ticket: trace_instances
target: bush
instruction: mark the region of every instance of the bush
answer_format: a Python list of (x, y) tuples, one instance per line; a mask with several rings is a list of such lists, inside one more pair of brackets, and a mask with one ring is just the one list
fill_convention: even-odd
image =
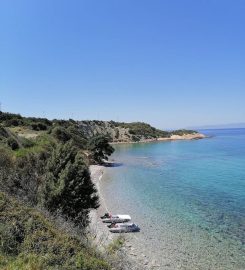
[(20, 114), (16, 114), (3, 112), (0, 111), (0, 122), (13, 119), (22, 119), (22, 116)]
[(21, 143), (24, 148), (29, 148), (34, 146), (36, 144), (31, 140), (23, 137), (22, 139), (21, 137)]
[(111, 269), (108, 263), (101, 259), (93, 257), (84, 256), (84, 253), (79, 253), (76, 259), (76, 266), (78, 269), (87, 270), (107, 270)]
[(4, 140), (4, 139), (8, 138), (8, 134), (5, 128), (1, 126), (0, 127), (0, 140)]
[(58, 127), (60, 126), (56, 127), (52, 130), (52, 135), (59, 141), (63, 143), (67, 142), (68, 141), (72, 138), (71, 134), (63, 127)]
[(31, 125), (32, 129), (36, 131), (40, 131), (47, 130), (47, 125), (39, 122), (40, 123), (32, 123)]
[(19, 149), (19, 145), (17, 141), (12, 137), (10, 137), (7, 139), (7, 143), (9, 147), (11, 147), (12, 150), (16, 150)]
[(193, 134), (198, 133), (196, 131), (192, 130), (180, 129), (182, 130), (176, 130), (171, 132), (171, 135), (177, 135), (182, 136), (188, 134)]
[(15, 118), (11, 119), (5, 121), (5, 125), (9, 127), (10, 126), (18, 126), (23, 125), (23, 121), (20, 119), (13, 119)]
[[(169, 132), (157, 129), (153, 127), (148, 124), (140, 122), (134, 122), (132, 123), (117, 123), (118, 126), (129, 129), (129, 133), (132, 135), (139, 136), (143, 136), (150, 139), (150, 138), (165, 137), (169, 137)], [(133, 137), (134, 142), (135, 141), (135, 137)]]
[(60, 230), (43, 215), (37, 210), (24, 206), (17, 201), (8, 196), (0, 192), (0, 269), (17, 270), (47, 270), (80, 270), (110, 270), (109, 265), (92, 250), (86, 249), (83, 242), (77, 238), (69, 236), (64, 231)]
[(24, 236), (24, 231), (22, 225), (18, 222), (14, 222), (16, 223), (6, 225), (4, 224), (0, 224), (0, 244), (1, 242), (0, 248), (0, 252), (4, 254), (13, 255), (17, 255), (19, 251), (21, 243), (23, 242)]

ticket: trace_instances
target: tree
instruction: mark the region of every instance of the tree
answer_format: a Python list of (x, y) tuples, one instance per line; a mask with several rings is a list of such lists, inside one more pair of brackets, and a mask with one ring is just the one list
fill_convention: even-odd
[(76, 224), (84, 226), (88, 225), (88, 216), (90, 209), (96, 209), (99, 205), (97, 191), (91, 180), (89, 170), (87, 166), (84, 162), (83, 157), (73, 145), (71, 141), (54, 149), (50, 158), (47, 164), (47, 171), (41, 192), (41, 199), (42, 203), (49, 211), (54, 212), (60, 211), (65, 216), (70, 219)]
[(114, 152), (114, 148), (109, 144), (109, 139), (106, 137), (102, 135), (100, 135), (92, 138), (89, 143), (89, 149), (92, 153), (92, 157), (95, 162), (100, 164), (104, 162), (104, 160), (108, 160), (108, 157)]
[(64, 127), (58, 126), (56, 127), (52, 130), (52, 132), (53, 136), (60, 142), (64, 143), (68, 142), (71, 138), (71, 135)]

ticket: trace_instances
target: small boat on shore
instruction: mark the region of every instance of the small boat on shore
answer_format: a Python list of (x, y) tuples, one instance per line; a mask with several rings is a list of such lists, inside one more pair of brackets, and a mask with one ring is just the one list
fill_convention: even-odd
[(102, 218), (103, 223), (124, 223), (130, 221), (131, 221), (131, 217), (128, 215), (111, 215), (108, 217)]
[(139, 232), (140, 230), (139, 226), (137, 224), (133, 223), (120, 223), (116, 224), (111, 224), (113, 225), (107, 227), (111, 228), (108, 230), (113, 233), (124, 233), (135, 232)]
[(102, 219), (109, 218), (112, 216), (111, 214), (107, 212), (107, 214), (106, 212), (103, 216), (99, 217)]

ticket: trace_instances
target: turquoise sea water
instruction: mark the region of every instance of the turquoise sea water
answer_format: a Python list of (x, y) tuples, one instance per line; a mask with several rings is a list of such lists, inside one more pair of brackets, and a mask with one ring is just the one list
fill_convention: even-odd
[(234, 129), (230, 130), (206, 130), (202, 132), (213, 137), (207, 139), (191, 141), (179, 141), (138, 144), (117, 145), (115, 154), (111, 158), (122, 165), (108, 170), (102, 189), (104, 195), (112, 211), (129, 213), (142, 228), (142, 232), (137, 235), (137, 241), (141, 241), (149, 247), (149, 252), (164, 269), (245, 269), (245, 163), (245, 129)]

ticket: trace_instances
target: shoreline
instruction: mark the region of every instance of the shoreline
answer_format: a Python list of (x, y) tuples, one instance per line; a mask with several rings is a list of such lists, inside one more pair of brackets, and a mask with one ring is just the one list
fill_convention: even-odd
[(105, 224), (101, 220), (100, 216), (104, 215), (105, 212), (109, 212), (105, 198), (104, 198), (100, 188), (103, 177), (106, 171), (107, 167), (100, 165), (92, 165), (88, 168), (90, 169), (91, 177), (92, 182), (94, 183), (97, 189), (100, 200), (100, 206), (98, 209), (90, 211), (90, 218), (89, 233), (91, 237), (93, 244), (103, 253), (108, 253), (108, 246), (121, 236), (124, 238), (124, 243), (120, 249), (116, 251), (116, 255), (120, 258), (121, 268), (118, 269), (129, 270), (142, 270), (159, 269), (157, 264), (154, 262), (150, 264), (150, 259), (146, 255), (142, 253), (140, 246), (133, 241), (134, 234), (130, 233), (126, 234), (114, 234), (110, 232)]
[(123, 141), (113, 142), (109, 143), (112, 145), (121, 144), (127, 144), (144, 143), (161, 142), (170, 141), (187, 140), (196, 140), (208, 138), (209, 137), (201, 133), (196, 133), (194, 134), (177, 135), (173, 135), (170, 137), (162, 137), (150, 139), (146, 139), (138, 141)]
[[(99, 165), (91, 165), (90, 167), (91, 179), (97, 189), (100, 201), (100, 207), (96, 210), (92, 210), (90, 213), (90, 218), (89, 233), (93, 243), (103, 254), (108, 254), (108, 248), (118, 237), (122, 236), (125, 242), (116, 252), (114, 259), (118, 262), (119, 260), (121, 264), (118, 269), (125, 270), (154, 270), (169, 269), (170, 265), (168, 259), (160, 262), (158, 256), (148, 249), (145, 245), (144, 239), (148, 241), (149, 236), (144, 235), (146, 232), (139, 232), (144, 234), (142, 235), (132, 234), (116, 234), (110, 233), (106, 225), (103, 224), (100, 217), (106, 212), (111, 212), (109, 205), (102, 193), (103, 178), (110, 167)], [(123, 142), (111, 143), (115, 144), (148, 143), (183, 140), (195, 140), (207, 138), (208, 137), (200, 133), (196, 134), (189, 134), (184, 136), (174, 135), (170, 138), (162, 138), (146, 140), (138, 142)], [(163, 250), (168, 253), (165, 246)], [(176, 264), (172, 267), (176, 267)]]
[[(125, 263), (131, 262), (132, 267), (117, 268), (123, 270), (128, 269), (133, 270), (137, 269), (146, 270), (154, 269), (158, 270), (165, 269), (171, 270), (184, 269), (200, 269), (204, 270), (211, 269), (240, 269), (239, 266), (245, 263), (240, 259), (243, 257), (242, 250), (232, 237), (222, 231), (217, 231), (216, 227), (208, 226), (208, 223), (189, 223), (189, 219), (185, 219), (185, 215), (180, 219), (175, 216), (171, 216), (171, 205), (165, 204), (166, 208), (170, 209), (168, 219), (161, 218), (151, 224), (151, 220), (144, 217), (148, 212), (144, 211), (137, 216), (139, 204), (131, 208), (131, 204), (127, 203), (123, 206), (116, 196), (118, 191), (122, 186), (118, 185), (111, 189), (110, 186), (112, 176), (116, 180), (125, 180), (113, 172), (117, 169), (112, 166), (91, 166), (94, 180), (93, 181), (96, 185), (100, 198), (101, 205), (103, 210), (99, 213), (99, 209), (96, 211), (99, 224), (102, 224), (100, 233), (104, 232), (107, 236), (104, 237), (108, 244), (119, 235), (111, 234), (100, 220), (100, 213), (104, 214), (108, 208), (114, 213), (118, 212), (129, 213), (141, 227), (142, 231), (137, 234), (124, 234), (126, 241), (124, 245), (119, 252), (123, 252), (122, 258)], [(216, 213), (207, 212), (215, 219), (217, 218)], [(125, 196), (126, 202), (131, 200), (129, 196)], [(121, 174), (128, 171), (119, 169)], [(114, 161), (121, 162), (120, 157)], [(157, 225), (155, 232), (152, 226)], [(119, 260), (115, 257), (116, 262)]]

